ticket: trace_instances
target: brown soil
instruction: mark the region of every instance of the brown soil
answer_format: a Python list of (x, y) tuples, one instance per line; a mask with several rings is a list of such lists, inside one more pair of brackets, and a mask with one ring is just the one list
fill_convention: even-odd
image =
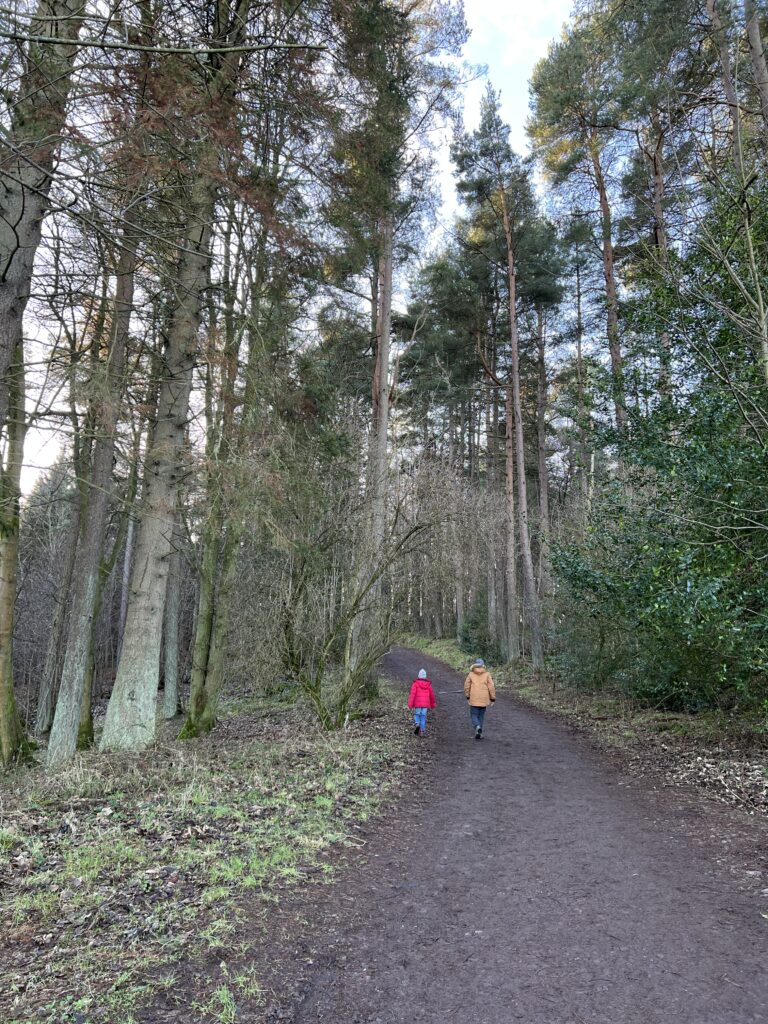
[[(268, 1000), (239, 1001), (236, 1020), (256, 1024), (449, 1024), (468, 1021), (485, 1024), (765, 1024), (768, 1001), (768, 821), (706, 799), (700, 791), (632, 775), (629, 767), (556, 719), (503, 694), (486, 716), (486, 738), (474, 742), (460, 675), (440, 661), (418, 652), (396, 647), (383, 666), (404, 691), (420, 667), (427, 667), (439, 698), (425, 738), (411, 738), (419, 754), (399, 801), (377, 823), (359, 828), (361, 848), (343, 854), (335, 883), (297, 890), (251, 923), (246, 961), (224, 954), (234, 968), (253, 966), (265, 984)], [(145, 1024), (218, 1019), (167, 998), (139, 1018)], [(188, 991), (215, 972), (215, 964), (197, 961), (181, 971), (179, 988)]]
[[(302, 905), (282, 910), (282, 950), (273, 944), (272, 1000), (265, 1019), (303, 1024), (400, 1024), (404, 1021), (551, 1024), (741, 1024), (765, 1021), (768, 1002), (768, 951), (766, 825), (684, 789), (660, 789), (631, 778), (571, 731), (503, 695), (486, 716), (486, 738), (473, 742), (459, 674), (424, 654), (397, 648), (386, 658), (385, 669), (405, 686), (422, 665), (428, 668), (440, 702), (424, 741), (424, 763), (412, 782), (412, 792), (370, 837), (365, 852), (353, 855), (340, 881)], [(298, 911), (316, 924), (290, 928), (286, 916)]]

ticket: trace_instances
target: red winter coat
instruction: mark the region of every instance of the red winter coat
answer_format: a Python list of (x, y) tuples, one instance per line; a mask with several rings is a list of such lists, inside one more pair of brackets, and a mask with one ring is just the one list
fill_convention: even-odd
[(436, 697), (431, 682), (427, 679), (417, 679), (413, 681), (409, 697), (408, 705), (409, 709), (420, 708), (436, 708)]

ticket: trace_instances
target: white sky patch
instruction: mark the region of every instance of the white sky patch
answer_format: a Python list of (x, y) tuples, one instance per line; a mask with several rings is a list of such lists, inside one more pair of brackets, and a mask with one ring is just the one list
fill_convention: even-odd
[[(529, 112), (528, 83), (536, 63), (546, 55), (549, 43), (560, 36), (562, 27), (571, 13), (572, 0), (515, 0), (505, 3), (482, 0), (465, 0), (465, 11), (471, 35), (465, 50), (465, 58), (471, 63), (487, 64), (489, 78), (495, 89), (501, 92), (502, 115), (510, 126), (512, 147), (521, 154), (528, 149), (525, 125)], [(465, 120), (468, 127), (474, 127), (477, 122), (480, 97), (485, 87), (485, 82), (474, 82), (467, 89)]]
[[(536, 64), (546, 56), (550, 42), (559, 38), (572, 10), (573, 0), (509, 0), (505, 3), (494, 0), (465, 0), (466, 19), (471, 34), (462, 56), (469, 65), (487, 65), (487, 77), (479, 77), (464, 88), (463, 121), (468, 130), (474, 129), (479, 121), (480, 102), (488, 81), (501, 96), (501, 115), (510, 128), (511, 145), (516, 152), (524, 155), (529, 149), (525, 126), (530, 113), (528, 84)], [(451, 226), (459, 207), (453, 181), (453, 169), (449, 153), (451, 134), (447, 129), (437, 157), (438, 181), (442, 199), (437, 228), (433, 235), (429, 249), (434, 249)]]

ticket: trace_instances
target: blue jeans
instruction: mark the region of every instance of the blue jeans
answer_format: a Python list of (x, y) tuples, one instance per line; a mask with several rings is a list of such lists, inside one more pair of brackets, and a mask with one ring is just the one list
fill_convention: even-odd
[(486, 708), (487, 707), (470, 706), (471, 719), (473, 727), (482, 730)]
[(414, 721), (415, 725), (419, 727), (424, 732), (426, 728), (427, 716), (428, 709), (425, 707), (421, 708), (417, 708), (413, 709)]

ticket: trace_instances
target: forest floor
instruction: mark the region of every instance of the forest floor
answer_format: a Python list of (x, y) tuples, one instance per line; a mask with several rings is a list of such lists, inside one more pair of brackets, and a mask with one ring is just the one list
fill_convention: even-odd
[[(245, 702), (204, 742), (160, 745), (150, 756), (110, 761), (84, 756), (70, 779), (47, 780), (42, 772), (18, 773), (14, 790), (3, 797), (0, 844), (5, 930), (0, 939), (0, 1020), (90, 1024), (237, 1024), (402, 1024), (406, 1021), (442, 1024), (469, 1019), (483, 1024), (739, 1024), (764, 1021), (768, 992), (768, 820), (759, 801), (729, 807), (726, 794), (639, 757), (621, 715), (567, 707), (531, 708), (510, 688), (487, 714), (485, 739), (474, 742), (462, 690), (463, 674), (425, 653), (395, 647), (383, 664), (394, 685), (386, 691), (379, 717), (363, 721), (343, 736), (323, 737), (301, 711)], [(421, 666), (428, 668), (440, 702), (423, 740), (406, 728), (405, 699), (409, 681)], [(524, 696), (528, 704), (544, 700), (539, 689)], [(458, 665), (465, 656), (440, 649)], [(687, 755), (699, 749), (687, 735)]]
[(402, 701), (385, 688), (380, 701), (342, 734), (322, 734), (307, 707), (245, 694), (225, 703), (220, 724), (207, 738), (180, 743), (174, 740), (181, 720), (165, 724), (158, 746), (137, 756), (107, 756), (92, 752), (81, 754), (69, 770), (49, 776), (40, 763), (0, 775), (0, 1014), (1, 1024), (131, 1024), (158, 1019), (151, 1005), (164, 1006), (174, 1020), (233, 1022), (265, 1005), (254, 946), (261, 950), (263, 925), (292, 890), (324, 886), (337, 874), (333, 852), (362, 845), (367, 821), (396, 796), (403, 774), (419, 755), (404, 739)]

